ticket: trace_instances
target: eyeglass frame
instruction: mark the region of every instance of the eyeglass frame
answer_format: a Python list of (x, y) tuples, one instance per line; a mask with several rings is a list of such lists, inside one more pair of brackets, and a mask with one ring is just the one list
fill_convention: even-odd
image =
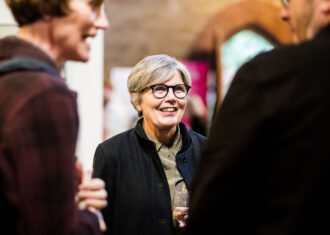
[[(159, 99), (161, 99), (165, 98), (168, 94), (170, 88), (172, 88), (172, 91), (175, 97), (179, 99), (183, 99), (187, 97), (188, 94), (191, 87), (191, 86), (184, 84), (178, 84), (174, 86), (169, 86), (165, 84), (156, 84), (146, 87), (151, 89), (154, 96), (155, 97)], [(165, 86), (167, 90), (164, 96), (160, 97), (156, 96), (154, 92), (154, 88), (160, 85)], [(186, 87), (187, 91), (184, 97), (177, 97), (177, 96), (174, 91), (177, 86), (181, 86), (184, 85)]]

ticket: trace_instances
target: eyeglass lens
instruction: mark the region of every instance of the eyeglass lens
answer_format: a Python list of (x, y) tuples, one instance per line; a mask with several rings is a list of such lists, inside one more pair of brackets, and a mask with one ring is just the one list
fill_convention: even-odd
[(150, 87), (152, 90), (155, 97), (159, 98), (163, 98), (168, 94), (169, 88), (172, 88), (174, 94), (177, 98), (181, 99), (185, 97), (186, 97), (187, 94), (189, 89), (189, 86), (184, 85), (186, 84), (181, 84), (173, 86), (168, 86), (164, 84), (157, 84), (159, 85), (154, 85)]

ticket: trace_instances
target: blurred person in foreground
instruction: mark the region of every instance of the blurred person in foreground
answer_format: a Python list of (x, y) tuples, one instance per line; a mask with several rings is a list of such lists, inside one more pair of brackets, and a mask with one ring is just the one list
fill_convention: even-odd
[(330, 134), (330, 65), (330, 0), (282, 0), (283, 6), (280, 16), (288, 22), (295, 36), (297, 45), (288, 45), (260, 55), (244, 65), (237, 73), (212, 126), (208, 142), (202, 154), (193, 183), (189, 217), (187, 227), (190, 234), (329, 234), (330, 188), (330, 150), (329, 146)]
[(101, 178), (105, 181), (108, 194), (108, 205), (102, 212), (108, 229), (107, 234), (115, 235), (119, 234), (123, 235), (140, 234), (147, 235), (164, 234), (171, 235), (182, 231), (175, 224), (172, 218), (172, 204), (175, 193), (191, 189), (190, 185), (195, 165), (198, 159), (199, 150), (206, 138), (188, 129), (181, 122), (187, 103), (187, 97), (191, 83), (190, 75), (184, 65), (175, 59), (166, 55), (155, 55), (144, 58), (134, 67), (128, 78), (127, 84), (132, 103), (141, 118), (134, 128), (113, 137), (100, 144), (96, 150), (93, 164), (95, 176)]
[[(75, 153), (78, 128), (78, 120), (75, 94), (69, 90), (59, 72), (59, 68), (66, 60), (83, 61), (88, 61), (90, 47), (86, 38), (94, 37), (99, 29), (104, 29), (109, 25), (102, 8), (103, 0), (5, 0), (19, 26), (18, 36), (10, 36), (0, 40), (0, 63), (4, 63), (13, 58), (32, 58), (42, 63), (47, 67), (49, 71), (14, 71), (0, 75), (0, 207), (3, 215), (1, 221), (1, 234), (45, 234), (49, 235), (70, 234), (100, 234), (105, 228), (100, 209), (106, 206), (106, 193), (103, 180), (98, 179), (90, 179), (86, 173), (78, 172), (74, 165), (81, 166), (76, 160)], [(78, 187), (76, 177), (81, 177)]]

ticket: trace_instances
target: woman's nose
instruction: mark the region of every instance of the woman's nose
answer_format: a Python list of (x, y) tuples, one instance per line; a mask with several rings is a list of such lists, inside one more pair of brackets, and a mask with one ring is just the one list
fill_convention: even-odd
[(170, 100), (176, 99), (176, 96), (174, 94), (174, 89), (171, 87), (170, 87), (166, 96), (167, 99), (172, 99)]
[(101, 29), (104, 30), (108, 28), (109, 24), (109, 22), (106, 15), (104, 9), (104, 5), (100, 10), (100, 12), (98, 14), (94, 24), (97, 29)]
[(289, 13), (287, 7), (282, 7), (281, 11), (280, 12), (280, 16), (283, 21), (288, 21), (289, 19)]

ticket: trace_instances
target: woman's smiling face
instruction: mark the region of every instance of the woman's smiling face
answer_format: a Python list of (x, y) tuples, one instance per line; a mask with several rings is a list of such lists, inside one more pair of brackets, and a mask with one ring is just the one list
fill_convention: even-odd
[(89, 58), (90, 46), (86, 39), (95, 37), (99, 29), (104, 30), (108, 27), (108, 22), (103, 9), (103, 0), (68, 0), (70, 11), (66, 16), (60, 17), (54, 17), (52, 20), (51, 43), (52, 49), (55, 55), (55, 59), (59, 62), (64, 62), (68, 60), (81, 61), (86, 62)]
[[(156, 98), (153, 94), (152, 90), (148, 88), (142, 93), (141, 98), (141, 102), (138, 104), (136, 104), (137, 109), (143, 113), (144, 121), (144, 127), (147, 133), (153, 135), (157, 132), (166, 130), (171, 131), (175, 131), (177, 126), (182, 119), (187, 103), (187, 97), (180, 99), (176, 98), (173, 92), (173, 89), (169, 89), (167, 95), (163, 98)], [(184, 83), (181, 74), (176, 70), (173, 75), (164, 84), (169, 86), (173, 86)]]

